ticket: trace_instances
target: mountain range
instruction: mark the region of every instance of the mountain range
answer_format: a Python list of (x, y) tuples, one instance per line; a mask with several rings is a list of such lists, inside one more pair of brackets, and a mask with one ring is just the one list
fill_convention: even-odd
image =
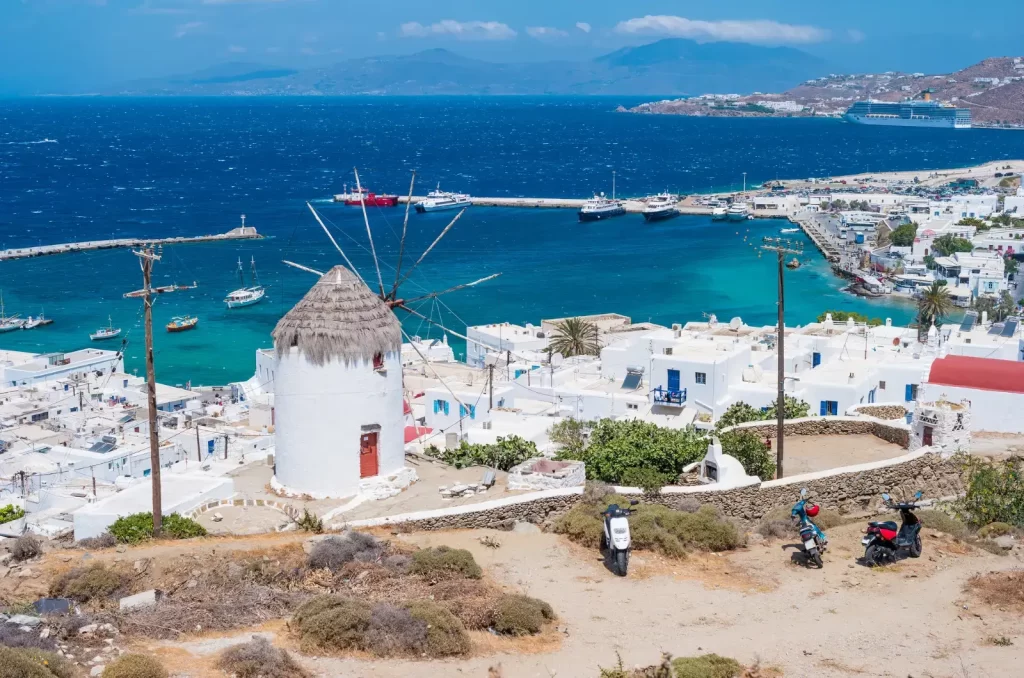
[(623, 48), (590, 60), (511, 63), (497, 63), (466, 57), (445, 49), (432, 49), (408, 55), (370, 57), (346, 60), (330, 66), (298, 70), (251, 63), (232, 63), (185, 75), (134, 81), (100, 92), (104, 94), (141, 95), (519, 95), (555, 94), (678, 95), (710, 91), (725, 92), (780, 91), (827, 71), (825, 62), (803, 51), (786, 47), (768, 47), (737, 43), (701, 43), (684, 39), (665, 39), (646, 45)]

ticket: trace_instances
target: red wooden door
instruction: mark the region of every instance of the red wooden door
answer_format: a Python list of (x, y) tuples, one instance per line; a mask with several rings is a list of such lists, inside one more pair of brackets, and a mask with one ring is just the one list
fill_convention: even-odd
[(373, 432), (361, 435), (360, 448), (360, 478), (376, 476), (379, 471), (378, 448), (378, 432)]
[(933, 443), (933, 428), (929, 426), (925, 426), (923, 429), (922, 444), (925, 446), (931, 446)]

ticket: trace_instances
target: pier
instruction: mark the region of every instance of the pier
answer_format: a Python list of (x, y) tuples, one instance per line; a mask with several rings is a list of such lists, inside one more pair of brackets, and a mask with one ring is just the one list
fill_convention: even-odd
[(802, 214), (789, 217), (791, 221), (799, 226), (826, 258), (829, 262), (839, 262), (841, 259), (841, 252), (832, 242), (829, 236), (822, 226), (814, 214)]
[(239, 240), (253, 240), (263, 238), (253, 226), (241, 226), (226, 233), (220, 234), (187, 237), (151, 238), (128, 238), (90, 241), (0, 250), (0, 261), (88, 251), (122, 248), (132, 248), (162, 245), (170, 245)]
[[(580, 209), (586, 201), (585, 199), (562, 198), (506, 197), (474, 197), (470, 198), (471, 205), (477, 206), (527, 208), (541, 208)], [(639, 200), (620, 199), (627, 212), (641, 213), (644, 203)], [(415, 203), (424, 200), (427, 196), (414, 196), (410, 199), (406, 196), (399, 196), (398, 200), (401, 205), (407, 202)]]

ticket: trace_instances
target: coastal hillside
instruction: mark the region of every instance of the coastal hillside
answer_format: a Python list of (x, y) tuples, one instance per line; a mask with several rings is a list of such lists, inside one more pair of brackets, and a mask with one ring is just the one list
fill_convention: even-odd
[(782, 116), (839, 116), (854, 102), (867, 99), (891, 101), (926, 97), (970, 109), (975, 125), (1024, 126), (1024, 57), (998, 57), (988, 59), (955, 72), (946, 74), (905, 73), (891, 71), (883, 73), (844, 75), (833, 74), (808, 80), (780, 92), (737, 97), (727, 95), (723, 87), (697, 97), (648, 103), (632, 108), (631, 112), (731, 117)]
[(125, 95), (381, 95), (606, 94), (631, 95), (667, 94), (684, 95), (720, 87), (729, 91), (744, 92), (782, 90), (828, 70), (821, 60), (797, 49), (723, 42), (705, 44), (683, 39), (665, 39), (646, 45), (621, 49), (591, 60), (508, 63), (498, 63), (466, 57), (446, 49), (432, 49), (411, 54), (350, 59), (325, 67), (295, 70), (257, 64), (229, 64), (197, 73), (125, 83), (102, 93)]

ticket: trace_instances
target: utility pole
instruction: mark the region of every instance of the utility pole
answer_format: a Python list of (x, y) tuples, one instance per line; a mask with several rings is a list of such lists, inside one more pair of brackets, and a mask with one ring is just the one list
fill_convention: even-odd
[(144, 303), (145, 344), (148, 412), (150, 435), (150, 455), (151, 467), (153, 528), (154, 536), (158, 536), (162, 528), (162, 499), (160, 475), (160, 455), (157, 413), (152, 321), (153, 295), (189, 288), (184, 286), (173, 285), (153, 288), (151, 284), (153, 264), (161, 259), (161, 255), (155, 253), (151, 246), (132, 251), (139, 258), (143, 276), (143, 289), (123, 294), (127, 298), (142, 298)]
[(778, 269), (778, 331), (777, 348), (778, 352), (777, 367), (777, 399), (776, 403), (777, 417), (777, 478), (782, 478), (784, 474), (784, 431), (785, 409), (785, 361), (784, 338), (785, 327), (784, 322), (784, 256), (788, 253), (796, 255), (803, 253), (802, 245), (793, 241), (781, 238), (765, 237), (761, 249), (776, 252)]
[(488, 379), (489, 391), (489, 410), (493, 409), (493, 388), (494, 364), (492, 363), (488, 365), (489, 375)]
[(196, 429), (197, 454), (197, 461), (202, 462), (200, 437), (199, 428), (198, 422), (195, 427)]

